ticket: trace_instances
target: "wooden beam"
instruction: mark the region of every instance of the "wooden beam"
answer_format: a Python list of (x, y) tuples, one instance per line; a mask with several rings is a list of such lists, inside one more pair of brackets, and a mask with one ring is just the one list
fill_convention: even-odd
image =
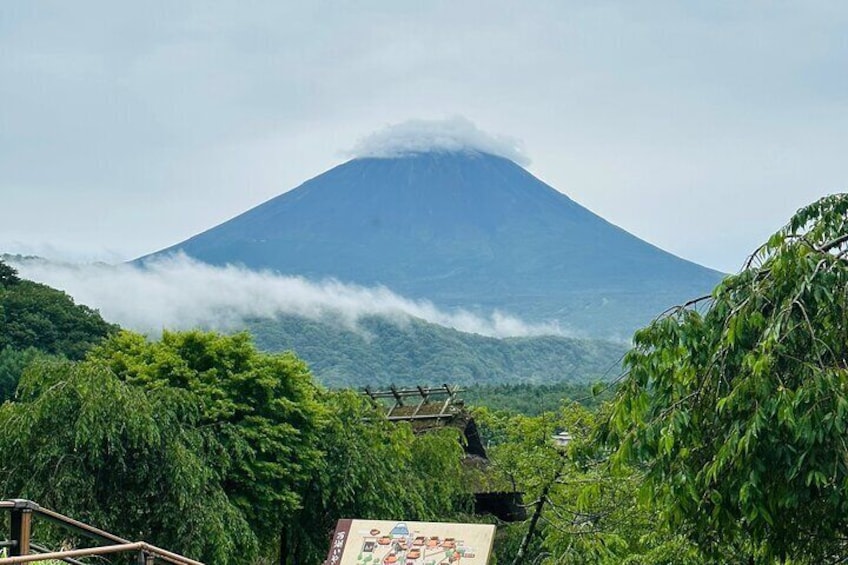
[(403, 403), (402, 396), (398, 390), (396, 389), (395, 385), (391, 385), (390, 390), (392, 394), (395, 399), (398, 406), (403, 406), (404, 404)]
[(422, 388), (421, 386), (416, 387), (421, 395), (421, 400), (418, 404), (412, 415), (413, 416), (417, 416), (420, 411), (423, 406), (424, 406), (428, 399), (429, 393)]

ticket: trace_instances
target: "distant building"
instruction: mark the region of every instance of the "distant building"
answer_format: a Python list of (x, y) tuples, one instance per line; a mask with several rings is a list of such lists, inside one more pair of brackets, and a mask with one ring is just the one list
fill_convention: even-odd
[(557, 433), (552, 436), (552, 440), (555, 446), (559, 448), (566, 448), (570, 443), (574, 437), (567, 431), (562, 431)]
[[(476, 424), (462, 401), (458, 396), (462, 389), (445, 384), (440, 387), (397, 388), (392, 385), (389, 390), (376, 391), (366, 387), (364, 392), (376, 405), (384, 407), (387, 420), (396, 422), (405, 421), (412, 426), (414, 433), (419, 434), (445, 427), (452, 427), (462, 431), (464, 438), (463, 447), (465, 454), (463, 465), (472, 477), (477, 475), (479, 484), (472, 487), (475, 499), (475, 513), (493, 515), (506, 522), (522, 521), (527, 518), (526, 508), (523, 502), (523, 493), (511, 490), (511, 485), (496, 482), (489, 471), (489, 460)], [(485, 475), (488, 480), (481, 480)]]

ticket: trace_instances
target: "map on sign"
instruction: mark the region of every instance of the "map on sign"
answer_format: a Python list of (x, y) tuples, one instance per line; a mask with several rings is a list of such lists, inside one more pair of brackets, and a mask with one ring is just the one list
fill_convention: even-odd
[(493, 525), (447, 523), (406, 522), (344, 519), (339, 521), (332, 542), (326, 565), (487, 565), (491, 551), (495, 530)]

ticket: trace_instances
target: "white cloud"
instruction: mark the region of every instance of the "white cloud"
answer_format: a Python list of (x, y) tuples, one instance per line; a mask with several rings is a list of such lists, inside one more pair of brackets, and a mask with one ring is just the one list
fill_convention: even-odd
[(82, 246), (66, 240), (58, 244), (50, 242), (21, 241), (12, 239), (5, 239), (0, 235), (0, 253), (13, 255), (32, 256), (57, 261), (79, 263), (104, 262), (119, 262), (125, 260), (129, 254), (123, 252), (116, 249), (101, 246), (98, 250), (88, 248), (81, 250)]
[(488, 153), (509, 159), (524, 166), (529, 166), (530, 160), (523, 151), (523, 145), (520, 141), (510, 137), (490, 134), (480, 130), (472, 121), (460, 116), (441, 120), (412, 120), (388, 126), (361, 139), (349, 153), (354, 157), (376, 157), (385, 158), (402, 156), (426, 152), (473, 152)]
[(343, 284), (333, 279), (315, 283), (299, 277), (282, 276), (232, 266), (214, 267), (179, 255), (151, 262), (143, 268), (128, 264), (123, 265), (54, 263), (42, 260), (9, 260), (22, 277), (44, 283), (67, 292), (78, 302), (99, 309), (104, 318), (129, 329), (147, 333), (157, 333), (164, 329), (187, 329), (195, 327), (230, 329), (240, 327), (242, 320), (249, 317), (271, 318), (286, 314), (314, 319), (333, 320), (355, 329), (359, 320), (367, 316), (384, 316), (401, 324), (413, 317), (461, 331), (496, 337), (513, 337), (537, 335), (565, 335), (557, 324), (530, 324), (496, 311), (486, 318), (463, 310), (445, 312), (427, 301), (415, 301), (400, 296), (383, 287), (369, 288)]

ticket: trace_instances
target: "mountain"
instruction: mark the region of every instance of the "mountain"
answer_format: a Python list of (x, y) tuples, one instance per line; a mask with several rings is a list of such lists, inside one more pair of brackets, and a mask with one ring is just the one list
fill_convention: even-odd
[(275, 320), (265, 319), (249, 320), (247, 325), (259, 348), (268, 351), (292, 350), (308, 363), (315, 377), (327, 386), (338, 387), (438, 385), (444, 383), (461, 385), (580, 383), (609, 379), (619, 374), (621, 357), (627, 348), (621, 343), (550, 336), (499, 339), (461, 332), (415, 319), (400, 323), (374, 316), (362, 319), (354, 330), (336, 323), (311, 320), (295, 316), (281, 316)]
[[(220, 320), (216, 324), (214, 316), (196, 325), (199, 329), (221, 331), (251, 331), (259, 348), (271, 352), (292, 351), (307, 361), (314, 376), (326, 386), (438, 385), (443, 383), (494, 385), (506, 383), (565, 383), (576, 385), (617, 375), (625, 345), (597, 340), (544, 336), (499, 339), (455, 330), (419, 319), (396, 314), (390, 318), (367, 314), (354, 320), (337, 312), (326, 311), (316, 320), (293, 315)], [(33, 257), (0, 255), (0, 403), (11, 395), (26, 364), (39, 353), (81, 359), (105, 337), (121, 329), (103, 320), (97, 310), (78, 304), (63, 291), (27, 279), (28, 275), (51, 280), (60, 287), (66, 286), (69, 265)], [(128, 271), (146, 278), (148, 272), (123, 266), (95, 266), (94, 274), (115, 278), (84, 278), (86, 284), (109, 289), (126, 288)], [(155, 308), (164, 295), (132, 292), (139, 309)], [(120, 309), (114, 310), (125, 329), (146, 330), (133, 325), (133, 318)], [(153, 272), (154, 279), (145, 279), (145, 285), (160, 288), (167, 284)], [(88, 295), (98, 305), (104, 295)], [(72, 265), (73, 272), (92, 267)], [(178, 292), (165, 302), (183, 294)], [(159, 328), (169, 326), (164, 320)]]
[(555, 320), (584, 335), (625, 338), (665, 308), (709, 291), (720, 280), (721, 274), (675, 256), (637, 238), (586, 209), (538, 179), (516, 163), (502, 157), (474, 151), (416, 153), (390, 158), (360, 158), (344, 163), (267, 202), (177, 245), (141, 259), (179, 252), (213, 265), (236, 264), (316, 279), (330, 277), (363, 285), (382, 285), (409, 297), (430, 299), (438, 305), (484, 311), (498, 309), (532, 320)]

